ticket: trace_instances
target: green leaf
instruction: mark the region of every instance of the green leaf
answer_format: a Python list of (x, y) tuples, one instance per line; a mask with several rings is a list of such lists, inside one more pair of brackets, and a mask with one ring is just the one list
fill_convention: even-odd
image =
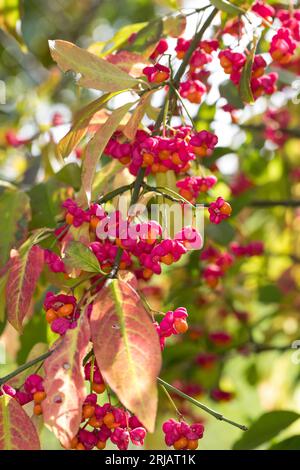
[(71, 70), (80, 75), (78, 82), (79, 85), (87, 88), (91, 88), (103, 91), (112, 92), (134, 88), (140, 81), (132, 77), (116, 66), (77, 46), (69, 42), (60, 40), (51, 40), (49, 43), (50, 51), (53, 59), (64, 72)]
[(143, 53), (151, 46), (159, 41), (163, 34), (163, 23), (161, 19), (155, 20), (150, 22), (143, 28), (138, 32), (134, 41), (127, 49)]
[(273, 445), (268, 449), (270, 450), (300, 450), (300, 435), (295, 435)]
[(68, 244), (66, 251), (66, 257), (64, 258), (65, 264), (72, 268), (79, 269), (88, 272), (93, 272), (97, 273), (102, 272), (100, 268), (99, 263), (97, 258), (94, 254), (87, 246), (82, 243), (77, 241), (73, 241)]
[(32, 229), (43, 227), (55, 227), (57, 224), (56, 217), (61, 211), (61, 204), (62, 200), (61, 193), (63, 185), (54, 178), (50, 178), (46, 183), (41, 183), (31, 188), (28, 194), (30, 198), (30, 203), (32, 214), (32, 219), (29, 227)]
[(233, 239), (235, 235), (235, 231), (233, 227), (228, 222), (224, 221), (222, 223), (218, 225), (214, 224), (209, 224), (206, 229), (207, 235), (210, 238), (217, 243), (218, 243), (224, 246), (228, 245)]
[(210, 0), (210, 2), (213, 6), (219, 10), (229, 14), (232, 15), (241, 15), (246, 13), (246, 11), (239, 7), (234, 4), (233, 4), (226, 0)]
[(102, 167), (100, 169), (95, 175), (94, 181), (92, 189), (92, 200), (96, 200), (99, 198), (100, 194), (104, 192), (105, 188), (108, 188), (110, 183), (111, 179), (124, 168), (122, 164), (116, 159), (110, 159), (109, 163)]
[(241, 99), (246, 103), (253, 104), (255, 100), (254, 99), (251, 87), (251, 82), (252, 68), (256, 50), (257, 46), (257, 38), (255, 38), (251, 51), (247, 57), (245, 64), (242, 71), (241, 78), (239, 86), (239, 91)]
[(260, 287), (258, 292), (259, 296), (259, 301), (265, 303), (277, 303), (281, 301), (282, 295), (280, 291), (276, 285), (272, 284), (268, 284)]
[(104, 51), (99, 54), (103, 57), (113, 52), (117, 49), (119, 49), (126, 44), (129, 38), (132, 34), (137, 33), (142, 29), (149, 23), (145, 22), (141, 22), (133, 24), (129, 25), (126, 25), (117, 31), (115, 35), (104, 44)]
[(225, 80), (219, 87), (219, 89), (220, 95), (226, 99), (228, 103), (238, 109), (242, 109), (244, 108), (244, 104), (242, 100), (241, 99), (238, 89), (230, 80)]
[(287, 411), (283, 410), (281, 411), (274, 411), (266, 413), (261, 416), (252, 424), (247, 432), (243, 434), (242, 438), (235, 442), (232, 450), (247, 450), (254, 449), (276, 437), (277, 435), (288, 427), (300, 417), (299, 414), (292, 411)]
[(19, 246), (24, 240), (26, 238), (28, 222), (30, 218), (30, 213), (29, 198), (24, 192), (18, 191), (5, 190), (0, 197), (0, 210), (1, 214), (0, 223), (0, 231), (1, 235), (0, 240), (0, 266), (3, 266), (9, 260), (9, 254), (11, 249)]
[(100, 129), (95, 134), (87, 146), (84, 160), (82, 166), (82, 186), (78, 198), (79, 205), (85, 205), (90, 201), (93, 181), (98, 162), (110, 138), (117, 128), (122, 119), (130, 109), (134, 103), (128, 103), (114, 110)]
[(68, 133), (62, 138), (58, 144), (58, 150), (60, 155), (64, 158), (68, 156), (78, 145), (87, 133), (89, 123), (94, 114), (102, 108), (108, 101), (120, 92), (115, 93), (109, 93), (104, 95), (90, 103), (75, 114), (72, 126)]
[(69, 163), (65, 165), (64, 165), (61, 170), (60, 170), (55, 174), (55, 178), (63, 183), (73, 187), (75, 190), (79, 190), (81, 182), (81, 170), (78, 164), (76, 163)]

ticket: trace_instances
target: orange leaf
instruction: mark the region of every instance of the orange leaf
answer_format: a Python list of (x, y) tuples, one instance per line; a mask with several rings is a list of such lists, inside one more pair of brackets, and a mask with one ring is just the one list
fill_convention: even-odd
[(10, 397), (7, 395), (0, 396), (0, 450), (40, 450), (40, 444), (38, 435), (35, 426), (20, 404), (15, 399)]
[(83, 139), (87, 132), (89, 127), (89, 124), (93, 117), (110, 99), (119, 93), (111, 93), (104, 95), (90, 103), (75, 114), (73, 123), (71, 128), (67, 134), (62, 138), (58, 144), (58, 150), (60, 154), (63, 158), (68, 156), (80, 142)]
[(44, 366), (45, 374), (44, 387), (47, 395), (46, 399), (42, 402), (44, 423), (49, 427), (59, 440), (64, 447), (69, 448), (72, 439), (78, 431), (82, 415), (82, 405), (86, 395), (84, 380), (82, 361), (86, 353), (90, 338), (90, 334), (89, 321), (84, 310), (76, 328), (67, 331), (62, 341), (56, 348), (52, 355), (45, 361)]
[(105, 380), (114, 391), (125, 407), (135, 414), (149, 431), (153, 433), (157, 408), (157, 390), (156, 379), (161, 366), (161, 354), (158, 337), (153, 324), (143, 306), (135, 288), (136, 280), (132, 274), (126, 273), (126, 278), (110, 280), (99, 294), (94, 303), (91, 319), (91, 331), (95, 354), (102, 374)]
[(11, 263), (6, 286), (7, 310), (7, 314), (8, 320), (16, 330), (21, 331), (23, 321), (29, 310), (30, 305), (35, 288), (43, 267), (44, 259), (44, 252), (39, 246), (35, 245), (29, 248), (25, 245), (25, 250), (21, 248), (20, 251), (12, 250), (10, 259)]
[(155, 90), (151, 90), (145, 93), (140, 100), (137, 106), (134, 110), (128, 122), (123, 129), (123, 133), (129, 140), (133, 140), (140, 124), (143, 118), (150, 103), (151, 97)]

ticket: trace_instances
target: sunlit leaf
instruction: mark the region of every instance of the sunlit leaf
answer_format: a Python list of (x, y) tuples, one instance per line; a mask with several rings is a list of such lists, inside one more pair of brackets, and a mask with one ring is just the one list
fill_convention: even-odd
[(83, 243), (74, 241), (74, 242), (69, 243), (65, 252), (65, 256), (64, 261), (67, 266), (89, 272), (101, 272), (100, 266), (97, 258), (91, 250), (85, 245)]
[(240, 15), (245, 13), (245, 10), (244, 10), (236, 5), (226, 0), (210, 0), (210, 3), (216, 8), (221, 11), (223, 11), (229, 14), (234, 15)]
[(55, 40), (57, 41), (49, 41), (49, 45), (52, 57), (57, 63), (63, 71), (67, 71), (71, 70), (79, 74), (78, 84), (84, 87), (96, 89), (103, 91), (112, 92), (133, 88), (140, 82), (124, 72), (116, 66), (67, 41)]
[(129, 45), (127, 49), (135, 51), (149, 56), (148, 53), (148, 47), (155, 45), (159, 41), (163, 34), (163, 23), (161, 19), (159, 19), (150, 22), (143, 28), (138, 32), (133, 42)]

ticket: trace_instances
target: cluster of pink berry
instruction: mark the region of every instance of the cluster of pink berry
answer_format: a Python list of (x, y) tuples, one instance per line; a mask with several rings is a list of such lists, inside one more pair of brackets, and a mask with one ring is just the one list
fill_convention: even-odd
[(200, 260), (208, 262), (203, 271), (203, 277), (208, 285), (213, 288), (217, 286), (221, 277), (225, 276), (224, 275), (234, 262), (234, 257), (249, 257), (262, 255), (264, 250), (264, 246), (262, 242), (258, 241), (253, 241), (246, 245), (241, 245), (235, 241), (230, 244), (230, 249), (231, 253), (227, 252), (222, 253), (217, 248), (210, 246), (201, 252)]
[[(139, 421), (136, 416), (132, 415), (127, 411), (122, 408), (113, 406), (109, 402), (101, 406), (97, 404), (97, 395), (93, 393), (88, 395), (84, 402), (82, 410), (82, 421), (83, 425), (79, 430), (76, 436), (72, 439), (71, 448), (78, 450), (91, 450), (95, 447), (100, 450), (105, 449), (108, 439), (117, 446), (119, 450), (127, 450), (130, 441), (135, 445), (142, 446), (146, 435), (146, 430)], [(93, 430), (86, 429), (87, 426), (93, 428)]]
[[(179, 260), (184, 253), (191, 247), (200, 249), (202, 245), (202, 238), (195, 228), (185, 227), (176, 234), (173, 239), (169, 238), (162, 239), (162, 228), (157, 222), (153, 221), (135, 224), (131, 221), (124, 219), (118, 210), (108, 214), (98, 204), (93, 204), (91, 209), (85, 211), (76, 205), (75, 201), (67, 200), (68, 209), (65, 218), (77, 227), (84, 223), (93, 223), (93, 237), (95, 241), (91, 242), (89, 246), (97, 258), (103, 271), (109, 272), (114, 264), (118, 248), (123, 249), (120, 265), (121, 269), (130, 268), (140, 278), (147, 280), (154, 274), (160, 274), (162, 270), (161, 264), (170, 265)], [(66, 272), (65, 266), (62, 259), (57, 255), (48, 250), (46, 254), (46, 261), (50, 269), (54, 272)], [(67, 320), (73, 324), (76, 320), (72, 312), (72, 318), (57, 321), (52, 310), (48, 320), (55, 329), (58, 324), (67, 326)], [(64, 239), (63, 227), (60, 227), (56, 234), (60, 242)], [(72, 220), (70, 221), (70, 206), (73, 213), (71, 214)], [(47, 303), (46, 310), (50, 309), (51, 305)], [(228, 204), (224, 201), (223, 205)], [(219, 220), (226, 217), (222, 216)]]
[(95, 393), (99, 394), (103, 393), (106, 389), (105, 383), (104, 381), (96, 360), (94, 360), (94, 365), (92, 361), (90, 361), (85, 364), (84, 369), (85, 380), (89, 381), (91, 384), (92, 389)]
[(230, 183), (230, 189), (233, 196), (237, 196), (243, 193), (253, 187), (253, 182), (243, 173), (237, 173), (232, 179)]
[(282, 147), (288, 138), (288, 134), (284, 132), (284, 129), (287, 128), (291, 120), (290, 112), (286, 109), (278, 109), (276, 110), (270, 109), (266, 111), (264, 116), (265, 126), (264, 135), (266, 139), (274, 143), (277, 147)]
[(162, 351), (165, 346), (165, 342), (166, 338), (172, 335), (176, 335), (184, 333), (188, 330), (188, 325), (186, 320), (188, 315), (186, 308), (181, 307), (173, 311), (168, 311), (165, 315), (163, 319), (160, 323), (155, 323), (156, 328), (159, 338)]
[(9, 385), (5, 384), (1, 387), (0, 392), (0, 397), (4, 393), (17, 400), (21, 406), (25, 405), (33, 401), (34, 402), (33, 413), (37, 416), (42, 414), (43, 412), (41, 404), (46, 397), (43, 384), (43, 379), (40, 375), (36, 374), (30, 374), (26, 379), (22, 387), (16, 389)]
[(179, 190), (180, 195), (190, 202), (195, 203), (200, 193), (205, 193), (211, 189), (216, 183), (218, 179), (212, 175), (210, 176), (202, 177), (192, 176), (188, 176), (176, 182), (176, 186), (180, 189)]
[[(198, 46), (193, 53), (189, 63), (189, 68), (187, 72), (187, 79), (180, 84), (179, 91), (180, 95), (192, 103), (198, 104), (201, 103), (203, 95), (208, 91), (207, 83), (202, 82), (207, 80), (209, 73), (205, 68), (206, 65), (212, 62), (213, 58), (213, 52), (217, 50), (219, 46), (219, 42), (215, 39), (212, 40), (206, 40), (200, 41)], [(193, 40), (189, 40), (182, 38), (178, 38), (176, 47), (175, 48), (176, 54), (178, 59), (183, 59)]]
[(87, 222), (93, 227), (97, 226), (99, 220), (105, 216), (105, 213), (101, 206), (97, 204), (91, 204), (88, 210), (84, 210), (78, 206), (78, 205), (73, 199), (68, 199), (63, 202), (63, 207), (66, 211), (65, 217), (66, 223), (75, 227), (79, 227), (85, 222)]
[(67, 330), (71, 329), (76, 328), (78, 319), (80, 314), (79, 310), (77, 310), (77, 299), (73, 296), (62, 294), (55, 295), (53, 292), (47, 292), (44, 302), (44, 309), (46, 312), (46, 318), (47, 322), (51, 325), (51, 330), (56, 333), (60, 335), (64, 335)]
[(180, 126), (169, 131), (169, 136), (157, 136), (145, 131), (137, 130), (134, 142), (129, 142), (121, 132), (116, 132), (112, 137), (106, 146), (105, 153), (113, 158), (118, 159), (123, 165), (129, 165), (130, 172), (135, 176), (141, 167), (146, 168), (146, 173), (149, 174), (163, 173), (172, 170), (178, 173), (185, 173), (190, 167), (190, 162), (196, 159), (197, 156), (204, 157), (211, 154), (215, 147), (218, 141), (217, 136), (207, 131), (195, 132), (188, 126)]
[(263, 242), (259, 241), (254, 241), (247, 244), (243, 245), (242, 245), (236, 242), (232, 242), (230, 245), (230, 249), (233, 254), (237, 257), (246, 257), (259, 256), (263, 254), (264, 250), (264, 246)]
[(45, 251), (44, 249), (44, 260), (47, 265), (48, 265), (50, 270), (55, 273), (65, 273), (66, 271), (65, 265), (63, 261), (60, 257), (60, 256), (50, 250), (46, 249)]
[[(186, 80), (181, 82), (179, 86), (179, 94), (184, 98), (188, 100), (192, 103), (199, 104), (207, 90), (207, 86), (201, 80), (207, 78), (208, 73), (205, 69), (205, 66), (213, 60), (212, 53), (218, 49), (219, 45), (218, 41), (214, 39), (215, 40), (208, 40), (200, 41), (198, 46), (193, 53), (189, 63), (189, 69), (187, 72)], [(143, 72), (150, 83), (163, 83), (168, 81), (170, 77), (170, 68), (156, 62), (155, 64), (144, 68)], [(182, 37), (178, 38), (175, 50), (177, 58), (181, 60), (185, 55), (191, 44), (191, 40), (187, 40)], [(163, 55), (168, 49), (168, 42), (163, 38), (158, 44), (155, 50), (150, 57), (151, 59), (155, 61)]]
[(204, 430), (204, 426), (200, 423), (195, 423), (191, 425), (182, 420), (178, 422), (173, 419), (170, 419), (164, 423), (162, 428), (165, 435), (165, 441), (167, 446), (172, 446), (176, 450), (193, 450), (197, 449), (198, 445), (198, 441), (203, 437)]
[(211, 203), (209, 206), (208, 210), (210, 215), (209, 218), (212, 223), (218, 224), (220, 223), (224, 220), (230, 217), (232, 210), (232, 209), (229, 203), (225, 201), (222, 197), (218, 197), (216, 201)]
[[(278, 76), (276, 73), (265, 74), (265, 69), (267, 64), (264, 58), (260, 55), (256, 55), (253, 60), (251, 79), (251, 87), (253, 95), (255, 99), (265, 94), (270, 95), (274, 93), (276, 89), (276, 83)], [(243, 68), (246, 62), (246, 55), (238, 52), (234, 52), (230, 49), (226, 49), (219, 52), (220, 63), (223, 68), (225, 73), (230, 75), (230, 79), (235, 85), (239, 85), (241, 78)]]

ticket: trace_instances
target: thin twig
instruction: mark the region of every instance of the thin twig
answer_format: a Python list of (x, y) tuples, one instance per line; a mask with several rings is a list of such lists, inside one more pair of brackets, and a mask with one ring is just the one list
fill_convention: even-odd
[(186, 394), (170, 384), (166, 382), (162, 379), (158, 377), (157, 379), (159, 383), (173, 392), (189, 401), (193, 404), (200, 408), (204, 411), (211, 415), (215, 418), (220, 421), (223, 421), (227, 423), (244, 431), (246, 431), (249, 429), (244, 425), (240, 424), (232, 420), (227, 418), (221, 414), (212, 409), (208, 407), (202, 403)]

